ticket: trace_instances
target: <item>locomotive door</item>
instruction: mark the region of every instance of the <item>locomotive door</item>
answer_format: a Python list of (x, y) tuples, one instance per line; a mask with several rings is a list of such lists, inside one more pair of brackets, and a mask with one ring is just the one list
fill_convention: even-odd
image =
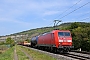
[(51, 44), (52, 45), (54, 45), (55, 42), (54, 33), (51, 33), (51, 39), (52, 37)]

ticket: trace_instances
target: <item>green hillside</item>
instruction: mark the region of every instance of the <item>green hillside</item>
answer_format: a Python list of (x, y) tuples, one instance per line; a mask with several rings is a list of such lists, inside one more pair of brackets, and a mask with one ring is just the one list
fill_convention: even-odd
[[(42, 33), (49, 32), (55, 29), (54, 27), (42, 27), (40, 28), (32, 29), (24, 31), (18, 33), (12, 34), (10, 35), (24, 35), (28, 34), (29, 38), (30, 37), (42, 34)], [(66, 28), (68, 25), (69, 27), (71, 23), (64, 23), (55, 27), (58, 29)]]

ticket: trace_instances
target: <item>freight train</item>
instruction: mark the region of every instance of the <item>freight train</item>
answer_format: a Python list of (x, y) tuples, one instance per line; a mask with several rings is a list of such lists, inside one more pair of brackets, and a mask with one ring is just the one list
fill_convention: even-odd
[(35, 47), (40, 49), (47, 50), (55, 52), (61, 52), (59, 53), (63, 52), (67, 52), (71, 50), (73, 48), (72, 43), (72, 38), (71, 34), (69, 30), (53, 30), (53, 31), (39, 35), (39, 36), (32, 37), (31, 42), (31, 47)]
[(31, 46), (31, 43), (27, 41), (23, 41), (21, 42), (16, 43), (19, 45), (27, 46)]

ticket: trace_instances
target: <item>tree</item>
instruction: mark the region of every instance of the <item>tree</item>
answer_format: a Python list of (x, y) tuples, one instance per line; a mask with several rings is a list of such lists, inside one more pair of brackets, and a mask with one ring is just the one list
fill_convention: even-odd
[(8, 37), (6, 40), (6, 44), (12, 46), (10, 47), (14, 46), (15, 42), (15, 41), (10, 38), (12, 37)]
[(1, 40), (0, 45), (3, 45), (5, 43), (2, 41)]
[(79, 23), (75, 22), (76, 23), (72, 23), (70, 27), (70, 29), (73, 29), (78, 27), (79, 25)]

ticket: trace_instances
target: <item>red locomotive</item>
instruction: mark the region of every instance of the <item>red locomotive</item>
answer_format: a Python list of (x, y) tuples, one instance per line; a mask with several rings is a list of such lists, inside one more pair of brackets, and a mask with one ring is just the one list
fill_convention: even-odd
[[(35, 37), (38, 39), (33, 39), (35, 40), (33, 41), (32, 39), (31, 41), (31, 45), (39, 48), (44, 49), (50, 50), (55, 52), (59, 51), (57, 52), (67, 52), (71, 50), (72, 47), (73, 49), (72, 43), (72, 39), (71, 34), (69, 30), (53, 30), (53, 31), (46, 33), (45, 33), (41, 35), (37, 37), (39, 38)], [(34, 42), (36, 40), (37, 42), (37, 44), (33, 44)]]

